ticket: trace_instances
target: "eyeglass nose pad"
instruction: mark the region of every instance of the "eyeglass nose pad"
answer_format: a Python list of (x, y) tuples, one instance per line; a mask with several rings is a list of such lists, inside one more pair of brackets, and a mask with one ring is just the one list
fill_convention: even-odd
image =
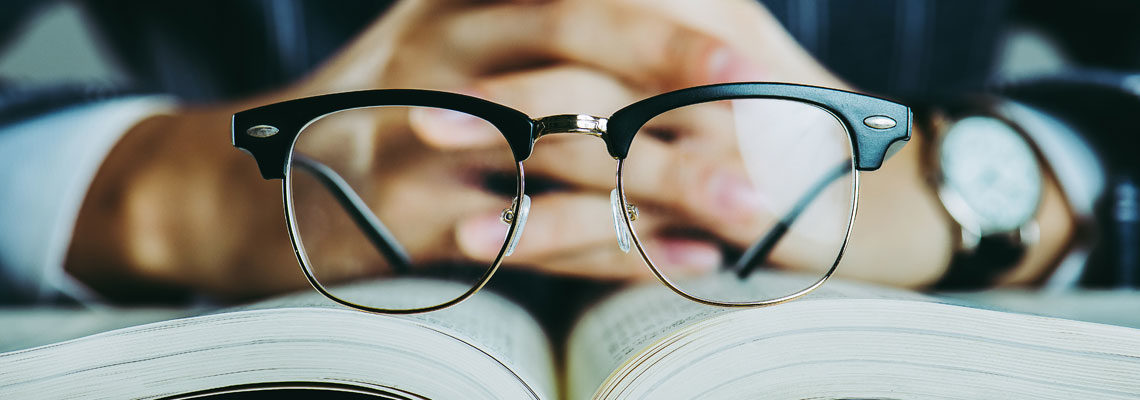
[(631, 236), (627, 225), (622, 214), (627, 211), (622, 206), (618, 189), (614, 188), (611, 192), (610, 196), (613, 220), (619, 248), (625, 253), (629, 253), (631, 242)]
[[(508, 244), (504, 256), (510, 256), (515, 250), (526, 224), (527, 219), (529, 212), (529, 208), (531, 204), (531, 200), (528, 195), (524, 194), (520, 203), (517, 196), (512, 202), (512, 206), (504, 210), (501, 217), (504, 223), (510, 224), (512, 220), (517, 219), (517, 226), (512, 235), (508, 236)], [(513, 213), (513, 209), (517, 202), (519, 208), (517, 216)]]

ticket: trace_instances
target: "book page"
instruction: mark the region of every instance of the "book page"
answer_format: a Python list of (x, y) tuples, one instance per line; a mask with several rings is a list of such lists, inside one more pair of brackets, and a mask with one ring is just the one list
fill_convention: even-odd
[[(453, 336), (483, 350), (505, 364), (530, 384), (540, 386), (544, 393), (557, 394), (552, 351), (548, 340), (535, 319), (521, 307), (487, 290), (483, 290), (457, 305), (432, 312), (407, 315), (369, 315), (376, 318), (399, 318), (413, 321)], [(394, 298), (411, 304), (423, 304), (419, 299), (439, 299), (440, 294), (462, 292), (465, 287), (457, 291), (458, 283), (420, 278), (407, 278), (355, 284), (337, 289), (339, 293), (348, 293), (352, 299), (375, 299), (378, 304), (392, 304)], [(243, 309), (280, 308), (293, 307), (347, 309), (313, 290), (254, 304)]]
[[(655, 342), (684, 327), (709, 318), (744, 309), (708, 306), (684, 298), (655, 281), (619, 292), (584, 314), (572, 331), (568, 346), (567, 384), (571, 399), (588, 398), (610, 374), (637, 353)], [(811, 284), (817, 278), (792, 275), (778, 272), (764, 271), (758, 279), (750, 279), (747, 287), (740, 286), (734, 276), (713, 275), (693, 284), (712, 285), (718, 290), (747, 290), (755, 293), (756, 298), (775, 298)], [(798, 301), (833, 298), (858, 298), (933, 299), (916, 293), (902, 290), (832, 280)]]
[[(371, 314), (340, 306), (312, 290), (233, 309), (219, 310), (214, 313), (124, 328), (50, 345), (0, 354), (0, 398), (147, 398), (212, 390), (239, 385), (286, 383), (348, 386), (394, 393), (410, 393), (429, 398), (515, 398), (556, 399), (558, 394), (549, 344), (538, 324), (520, 307), (491, 292), (482, 292), (453, 307), (429, 313), (403, 316)], [(367, 301), (370, 296), (404, 299), (455, 292), (457, 284), (423, 279), (405, 279), (341, 288)]]
[(1137, 399), (1140, 392), (1140, 330), (980, 309), (935, 302), (906, 300), (833, 298), (790, 302), (779, 306), (733, 311), (683, 327), (634, 354), (596, 390), (598, 399), (796, 399), (811, 398), (1074, 399)]

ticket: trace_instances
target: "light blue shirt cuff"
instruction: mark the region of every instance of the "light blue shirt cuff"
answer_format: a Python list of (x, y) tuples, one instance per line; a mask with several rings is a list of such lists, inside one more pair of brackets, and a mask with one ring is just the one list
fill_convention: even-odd
[(144, 118), (167, 111), (173, 107), (173, 100), (163, 96), (144, 96), (116, 99), (74, 107), (0, 128), (0, 277), (8, 288), (19, 292), (14, 297), (41, 301), (63, 295), (83, 301), (96, 299), (94, 294), (62, 269), (78, 214), (89, 187), (104, 159), (125, 132)]

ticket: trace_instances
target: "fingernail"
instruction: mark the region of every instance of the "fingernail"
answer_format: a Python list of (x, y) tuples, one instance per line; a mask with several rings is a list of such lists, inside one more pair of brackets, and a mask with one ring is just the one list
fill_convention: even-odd
[[(415, 107), (414, 110), (423, 110), (426, 116), (433, 118), (441, 122), (458, 125), (467, 124), (489, 124), (486, 121), (474, 115), (463, 112), (443, 108), (425, 107)], [(460, 94), (481, 99), (485, 97), (483, 92), (472, 87), (467, 87), (459, 89), (453, 90), (453, 93)]]
[(422, 112), (421, 116), (428, 119), (433, 122), (444, 123), (451, 125), (468, 125), (477, 123), (483, 120), (470, 114), (462, 112), (447, 109), (426, 107), (416, 107), (413, 111)]
[(430, 144), (442, 147), (468, 146), (482, 144), (501, 136), (495, 128), (487, 122), (473, 115), (457, 111), (439, 108), (415, 107), (409, 111), (409, 123), (420, 138)]
[(713, 204), (724, 213), (732, 216), (741, 217), (751, 216), (757, 213), (764, 202), (762, 194), (757, 190), (748, 179), (734, 172), (724, 171), (713, 175), (709, 182), (709, 192), (714, 198)]
[(711, 81), (718, 83), (731, 82), (744, 82), (765, 81), (765, 74), (759, 68), (737, 53), (724, 46), (712, 52), (708, 58), (707, 65)]
[(682, 272), (706, 272), (719, 268), (723, 260), (720, 250), (710, 243), (690, 240), (667, 240), (662, 244), (664, 260), (663, 267)]
[(503, 223), (499, 214), (476, 217), (463, 222), (457, 231), (457, 240), (462, 251), (467, 255), (480, 258), (488, 258), (496, 256), (504, 243), (509, 226)]

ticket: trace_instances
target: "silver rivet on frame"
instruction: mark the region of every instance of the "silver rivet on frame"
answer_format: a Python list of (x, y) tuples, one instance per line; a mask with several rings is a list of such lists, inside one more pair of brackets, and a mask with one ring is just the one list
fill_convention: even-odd
[(895, 120), (889, 117), (881, 115), (876, 115), (865, 118), (863, 122), (866, 126), (876, 129), (887, 129), (895, 127), (897, 123)]
[(246, 134), (252, 137), (259, 138), (265, 138), (273, 136), (279, 133), (279, 129), (275, 127), (266, 125), (258, 125), (247, 129)]

